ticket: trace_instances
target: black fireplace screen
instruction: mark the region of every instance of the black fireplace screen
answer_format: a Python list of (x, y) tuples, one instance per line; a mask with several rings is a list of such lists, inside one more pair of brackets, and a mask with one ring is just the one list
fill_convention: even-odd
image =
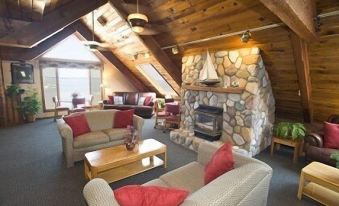
[(199, 105), (199, 107), (195, 110), (194, 127), (195, 135), (210, 141), (214, 141), (219, 140), (222, 132), (222, 118), (223, 110), (222, 108), (203, 105)]

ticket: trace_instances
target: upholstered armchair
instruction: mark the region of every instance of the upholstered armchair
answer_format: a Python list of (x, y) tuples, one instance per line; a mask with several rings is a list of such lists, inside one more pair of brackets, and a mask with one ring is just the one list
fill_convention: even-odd
[[(310, 133), (311, 134), (306, 135), (305, 140), (305, 147), (306, 159), (309, 161), (316, 161), (324, 163), (330, 165), (335, 166), (335, 160), (330, 159), (330, 155), (335, 152), (339, 152), (336, 149), (324, 148), (324, 141), (323, 143), (324, 133), (322, 129), (318, 131)], [(328, 118), (327, 122), (339, 124), (339, 115), (332, 115)]]

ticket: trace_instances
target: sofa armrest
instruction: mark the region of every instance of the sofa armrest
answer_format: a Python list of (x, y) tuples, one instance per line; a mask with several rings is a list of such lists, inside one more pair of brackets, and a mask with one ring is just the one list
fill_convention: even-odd
[(67, 167), (71, 167), (74, 165), (73, 158), (73, 132), (69, 125), (64, 122), (64, 120), (60, 119), (58, 121), (57, 119), (57, 124), (58, 130), (62, 140), (62, 144), (63, 152), (65, 156), (67, 165)]
[(144, 123), (144, 119), (136, 115), (133, 115), (133, 124), (138, 133), (139, 136), (142, 140), (142, 130)]
[(305, 136), (305, 142), (306, 144), (311, 146), (320, 147), (322, 148), (323, 146), (323, 136), (321, 134), (315, 133), (310, 133)]
[(200, 164), (205, 165), (209, 162), (212, 156), (217, 150), (220, 146), (211, 143), (205, 142), (203, 142), (199, 145), (198, 152), (197, 160)]
[(105, 180), (99, 178), (95, 178), (86, 184), (83, 190), (83, 194), (85, 199), (88, 206), (119, 206), (119, 205), (114, 196), (114, 194), (112, 190), (108, 184)]
[(57, 125), (59, 133), (62, 138), (72, 140), (73, 142), (73, 132), (70, 126), (67, 123), (66, 124), (64, 120), (60, 119), (58, 120), (57, 121)]

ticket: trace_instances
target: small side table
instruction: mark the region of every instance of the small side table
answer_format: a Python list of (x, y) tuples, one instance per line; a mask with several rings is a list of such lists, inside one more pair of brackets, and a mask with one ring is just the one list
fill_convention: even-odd
[(325, 205), (332, 206), (339, 205), (339, 169), (317, 162), (313, 162), (308, 165), (302, 169), (300, 176), (299, 188), (297, 196), (300, 201), (303, 195), (307, 196)]
[(298, 161), (298, 157), (302, 154), (303, 150), (303, 140), (292, 140), (275, 137), (272, 138), (271, 149), (271, 156), (273, 156), (275, 148), (276, 145), (277, 149), (281, 148), (280, 147), (280, 145), (285, 145), (293, 148), (294, 149), (293, 162), (294, 163), (296, 163)]

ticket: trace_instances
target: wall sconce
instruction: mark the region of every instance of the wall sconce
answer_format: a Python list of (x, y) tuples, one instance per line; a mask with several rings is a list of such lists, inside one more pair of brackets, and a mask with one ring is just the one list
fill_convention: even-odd
[(179, 52), (178, 47), (176, 46), (174, 47), (172, 47), (172, 53), (174, 54), (178, 54)]
[(247, 43), (251, 38), (251, 32), (248, 30), (244, 32), (240, 38), (240, 39), (243, 43)]

